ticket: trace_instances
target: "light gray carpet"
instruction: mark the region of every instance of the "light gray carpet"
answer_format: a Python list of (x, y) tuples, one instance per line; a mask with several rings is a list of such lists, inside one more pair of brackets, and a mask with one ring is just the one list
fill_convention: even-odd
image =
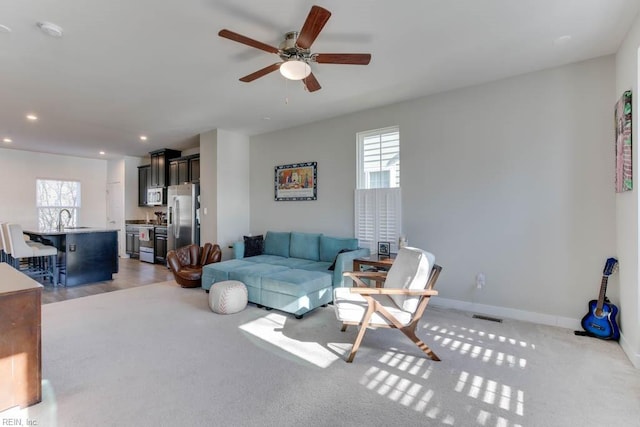
[(207, 296), (201, 289), (181, 289), (173, 281), (50, 304), (43, 306), (43, 377), (50, 382), (55, 394), (21, 416), (38, 421), (39, 427), (51, 426), (50, 411), (55, 410), (58, 426), (299, 426), (402, 426), (427, 425), (480, 426), (529, 426), (640, 425), (640, 373), (634, 369), (616, 343), (576, 336), (569, 330), (508, 320), (501, 324), (475, 319), (466, 313), (428, 308), (418, 333), (444, 361), (430, 362), (399, 330), (369, 330), (352, 365), (343, 361), (356, 333), (355, 327), (342, 334), (331, 306), (314, 311), (301, 320), (279, 312), (261, 310), (250, 304), (245, 311), (231, 315), (216, 315), (208, 309)]

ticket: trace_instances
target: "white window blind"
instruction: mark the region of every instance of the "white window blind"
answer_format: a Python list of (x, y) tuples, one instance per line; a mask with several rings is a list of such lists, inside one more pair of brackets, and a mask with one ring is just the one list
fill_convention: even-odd
[(377, 189), (355, 189), (355, 236), (359, 241), (359, 246), (369, 248), (372, 253), (377, 253), (378, 242), (390, 242), (391, 252), (397, 252), (398, 239), (402, 232), (401, 215), (401, 188), (379, 188)]
[(374, 255), (378, 250), (378, 242), (388, 242), (392, 252), (397, 252), (398, 240), (402, 233), (400, 175), (400, 135), (398, 126), (357, 133), (357, 188), (355, 192), (355, 234), (359, 241), (360, 246), (369, 248)]

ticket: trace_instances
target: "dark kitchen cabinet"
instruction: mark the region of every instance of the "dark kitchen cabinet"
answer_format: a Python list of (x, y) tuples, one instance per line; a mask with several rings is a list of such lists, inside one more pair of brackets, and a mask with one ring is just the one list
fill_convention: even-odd
[(199, 183), (200, 181), (200, 160), (199, 156), (195, 156), (190, 159), (189, 164), (189, 181), (193, 183)]
[(150, 152), (151, 162), (150, 187), (166, 187), (169, 183), (169, 178), (170, 160), (181, 156), (181, 152), (179, 151), (167, 149)]
[(149, 164), (144, 166), (138, 166), (138, 196), (139, 206), (147, 206), (147, 190), (150, 186), (151, 176), (151, 168)]
[(170, 185), (177, 185), (187, 183), (194, 183), (199, 182), (200, 175), (199, 154), (177, 158), (172, 160), (170, 166), (170, 177), (169, 179)]
[(125, 235), (126, 233), (126, 253), (132, 258), (139, 258), (140, 252), (139, 227), (131, 226), (127, 225)]
[(170, 164), (170, 185), (177, 185), (189, 182), (189, 163), (188, 159), (181, 158), (172, 160)]
[(155, 263), (160, 264), (166, 264), (167, 248), (167, 226), (162, 226), (160, 227), (155, 227), (155, 231), (154, 236)]

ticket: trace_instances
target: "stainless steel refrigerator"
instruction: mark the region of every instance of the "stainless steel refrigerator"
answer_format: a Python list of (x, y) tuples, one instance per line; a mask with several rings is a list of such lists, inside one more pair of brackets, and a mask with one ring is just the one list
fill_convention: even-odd
[(200, 245), (199, 197), (199, 184), (183, 184), (168, 187), (167, 198), (167, 237), (168, 251), (194, 243)]

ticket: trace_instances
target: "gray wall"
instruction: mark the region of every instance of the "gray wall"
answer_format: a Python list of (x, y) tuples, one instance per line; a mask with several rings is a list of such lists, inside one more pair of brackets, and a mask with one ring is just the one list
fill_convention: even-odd
[[(615, 252), (615, 202), (613, 188), (612, 106), (615, 96), (615, 62), (611, 56), (414, 100), (251, 138), (251, 232), (256, 234), (271, 230), (316, 231), (334, 235), (353, 235), (353, 191), (355, 187), (355, 142), (356, 132), (399, 124), (401, 137), (401, 184), (403, 192), (403, 227), (410, 244), (432, 251), (444, 268), (439, 284), (441, 303), (462, 308), (486, 311), (571, 327), (584, 315), (587, 301), (597, 296), (604, 260)], [(301, 202), (274, 202), (273, 197), (273, 166), (300, 161), (318, 161), (318, 201)], [(486, 287), (480, 290), (475, 289), (475, 274), (486, 273)], [(611, 300), (618, 301), (617, 286), (611, 286)]]
[(215, 129), (200, 135), (201, 182), (200, 186), (201, 196), (201, 243), (210, 242), (220, 244), (224, 260), (232, 257), (232, 252), (228, 247), (234, 242), (242, 239), (243, 235), (248, 233), (249, 225), (249, 164), (247, 160), (249, 156), (249, 136), (243, 135), (221, 129)]

